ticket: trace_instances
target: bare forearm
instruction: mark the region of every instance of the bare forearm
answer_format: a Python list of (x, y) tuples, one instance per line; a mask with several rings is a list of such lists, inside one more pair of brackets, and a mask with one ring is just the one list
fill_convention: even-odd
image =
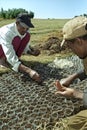
[(30, 75), (31, 79), (35, 73), (36, 75), (36, 71), (35, 71), (28, 67), (22, 64), (20, 64), (19, 69), (20, 72), (24, 72)]
[(81, 80), (85, 79), (86, 77), (87, 79), (87, 76), (84, 71), (80, 71), (82, 72), (71, 74), (73, 75), (69, 75), (69, 77), (64, 80), (66, 81), (63, 81), (63, 85), (68, 86), (72, 83), (73, 83), (74, 80), (78, 78)]
[(70, 75), (66, 78), (61, 80), (61, 84), (67, 87), (72, 83), (73, 83), (73, 82), (77, 77), (78, 79), (78, 74), (76, 73), (71, 75)]
[(72, 83), (75, 79), (79, 78), (81, 80), (85, 80), (83, 79), (87, 78), (87, 76), (84, 71), (81, 71), (81, 72), (73, 74), (69, 76), (69, 83)]
[(20, 64), (19, 67), (19, 71), (22, 72), (30, 73), (31, 69), (28, 67), (22, 64)]
[(24, 72), (28, 74), (31, 78), (39, 83), (41, 82), (41, 79), (39, 74), (34, 70), (22, 64), (19, 65), (19, 70), (20, 72)]
[(79, 99), (83, 99), (83, 92), (82, 91), (74, 90), (73, 93), (73, 97)]
[(77, 77), (78, 79), (78, 74), (76, 73), (74, 74), (73, 74), (69, 76), (69, 81), (72, 83)]

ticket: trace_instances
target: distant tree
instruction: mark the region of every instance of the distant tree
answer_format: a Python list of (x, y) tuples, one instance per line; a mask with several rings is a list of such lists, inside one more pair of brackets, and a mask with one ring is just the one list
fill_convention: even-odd
[(83, 14), (83, 16), (87, 17), (87, 14)]
[(19, 13), (28, 13), (30, 18), (34, 18), (34, 12), (31, 11), (29, 12), (24, 9), (21, 8), (17, 9), (8, 9), (8, 11), (7, 11), (2, 8), (1, 9), (0, 14), (0, 18), (8, 19), (12, 19), (16, 18)]
[(1, 13), (0, 11), (1, 18), (5, 18), (6, 11), (3, 10), (3, 8), (1, 8)]
[(11, 19), (13, 17), (11, 16), (12, 14), (11, 8), (10, 10), (9, 8), (7, 12), (6, 10), (5, 17), (7, 19)]
[[(81, 16), (87, 17), (87, 14), (80, 14), (82, 15), (78, 15)], [(78, 17), (78, 16), (74, 16), (77, 17)]]

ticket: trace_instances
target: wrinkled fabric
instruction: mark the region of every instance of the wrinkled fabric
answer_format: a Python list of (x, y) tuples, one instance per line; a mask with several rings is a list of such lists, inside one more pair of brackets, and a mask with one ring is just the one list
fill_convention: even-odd
[(7, 62), (11, 65), (13, 70), (17, 72), (18, 72), (18, 68), (21, 62), (20, 63), (19, 58), (22, 54), (25, 49), (26, 49), (27, 52), (29, 47), (30, 33), (28, 32), (25, 33), (27, 34), (21, 35), (20, 34), (18, 31), (15, 23), (11, 23), (13, 24), (6, 25), (0, 28), (0, 58), (6, 57)]
[(83, 58), (83, 63), (86, 76), (87, 74), (87, 56), (84, 60)]
[(75, 115), (70, 117), (68, 121), (67, 128), (64, 130), (87, 130), (87, 110), (84, 110)]
[(22, 39), (18, 36), (15, 37), (12, 42), (13, 46), (17, 56), (20, 57), (22, 54), (26, 46), (30, 39), (30, 35), (27, 33), (25, 37), (21, 40)]

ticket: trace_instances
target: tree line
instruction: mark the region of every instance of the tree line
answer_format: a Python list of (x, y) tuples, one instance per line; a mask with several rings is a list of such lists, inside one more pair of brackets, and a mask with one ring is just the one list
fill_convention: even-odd
[(27, 10), (21, 8), (17, 9), (13, 8), (15, 9), (12, 9), (4, 10), (2, 7), (0, 13), (0, 18), (7, 19), (12, 19), (16, 18), (19, 13), (28, 13), (30, 16), (30, 18), (34, 18), (34, 12), (30, 11), (29, 13)]
[[(78, 15), (81, 16), (87, 17), (87, 14), (81, 14), (83, 15)], [(78, 16), (74, 16), (77, 17), (78, 17)]]
[[(30, 18), (34, 18), (34, 12), (31, 11), (29, 12), (26, 10), (22, 8), (16, 9), (16, 8), (5, 10), (2, 8), (1, 7), (0, 14), (0, 18), (7, 19), (12, 19), (16, 18), (19, 13), (28, 13), (30, 17)], [(84, 14), (82, 15), (79, 16), (83, 16), (87, 17), (87, 14)], [(75, 17), (77, 17), (76, 15)]]

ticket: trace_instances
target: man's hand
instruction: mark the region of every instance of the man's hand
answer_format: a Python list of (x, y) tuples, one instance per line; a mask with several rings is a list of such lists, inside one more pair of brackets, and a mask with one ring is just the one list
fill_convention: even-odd
[(32, 70), (31, 70), (29, 74), (32, 79), (39, 83), (43, 82), (41, 80), (41, 78), (40, 76), (36, 71)]
[(40, 54), (40, 50), (36, 49), (34, 49), (32, 53), (34, 56), (38, 56)]
[(70, 97), (72, 97), (74, 93), (74, 89), (65, 87), (66, 86), (62, 86), (59, 81), (60, 80), (55, 81), (55, 86), (56, 86), (58, 91), (54, 94), (59, 94), (63, 96)]
[(22, 64), (19, 65), (19, 70), (20, 72), (24, 72), (28, 74), (32, 79), (39, 83), (43, 82), (42, 81), (40, 75), (34, 70)]
[(27, 54), (32, 54), (30, 55), (38, 56), (40, 54), (40, 50), (39, 49), (35, 49), (30, 47), (30, 50), (28, 50)]

